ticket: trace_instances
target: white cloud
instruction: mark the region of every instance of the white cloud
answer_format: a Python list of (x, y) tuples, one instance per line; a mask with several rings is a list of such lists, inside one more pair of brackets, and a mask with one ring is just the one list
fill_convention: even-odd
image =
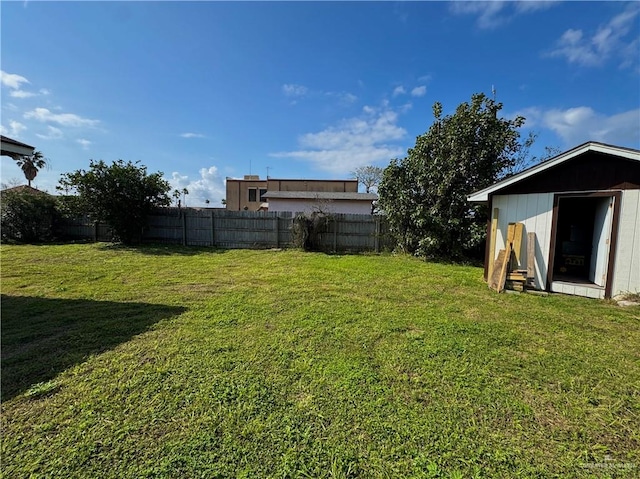
[(411, 110), (413, 106), (411, 102), (408, 102), (398, 107), (398, 111), (401, 113), (405, 113)]
[(291, 97), (298, 97), (306, 95), (308, 92), (308, 88), (304, 86), (295, 84), (285, 84), (282, 86), (282, 90), (285, 95)]
[(9, 102), (7, 102), (2, 104), (2, 109), (5, 110), (10, 111), (14, 111), (14, 112), (19, 110), (18, 106), (13, 103)]
[(18, 90), (21, 88), (21, 84), (24, 83), (28, 84), (30, 83), (25, 77), (15, 74), (11, 74), (0, 70), (0, 81), (3, 85), (8, 87), (12, 89)]
[(398, 114), (386, 107), (379, 109), (367, 106), (363, 108), (366, 116), (352, 118), (341, 121), (338, 125), (316, 133), (307, 133), (298, 139), (300, 149), (295, 151), (273, 153), (269, 156), (280, 158), (292, 158), (312, 162), (316, 168), (337, 174), (345, 174), (357, 167), (380, 162), (386, 162), (403, 153), (404, 149), (392, 143), (405, 137), (407, 132), (397, 125)]
[(42, 95), (48, 95), (52, 92), (50, 90), (43, 88), (42, 87), (39, 91), (39, 94)]
[(27, 98), (32, 97), (38, 95), (35, 93), (26, 91), (17, 89), (18, 90), (13, 90), (10, 92), (10, 96), (16, 98)]
[(560, 0), (528, 0), (526, 1), (517, 1), (514, 5), (516, 12), (521, 13), (527, 13), (541, 10), (545, 10), (550, 8), (554, 6)]
[(36, 136), (42, 139), (49, 140), (54, 140), (63, 138), (63, 131), (58, 128), (51, 126), (47, 126), (47, 133), (45, 134), (36, 134)]
[(633, 27), (637, 17), (640, 13), (640, 3), (633, 3), (625, 8), (623, 12), (615, 16), (605, 24), (601, 25), (593, 35), (586, 35), (581, 29), (567, 29), (557, 41), (554, 49), (549, 52), (547, 56), (564, 58), (570, 63), (591, 67), (603, 65), (606, 61), (613, 57), (618, 57), (620, 61), (620, 66), (624, 68), (638, 62), (638, 38), (633, 35), (627, 38)]
[(92, 142), (89, 140), (81, 138), (82, 139), (77, 139), (76, 142), (81, 145), (84, 150), (88, 150)]
[(414, 88), (413, 88), (411, 92), (411, 95), (415, 97), (421, 97), (425, 95), (426, 93), (426, 86), (419, 86)]
[(585, 141), (592, 140), (615, 144), (640, 146), (640, 109), (632, 110), (609, 116), (598, 113), (588, 107), (578, 107), (565, 110), (550, 110), (544, 114), (544, 125), (554, 131), (568, 144), (577, 144)]
[(640, 144), (640, 108), (610, 115), (599, 113), (586, 106), (580, 106), (566, 109), (544, 109), (537, 107), (528, 108), (518, 113), (527, 119), (526, 124), (528, 128), (539, 127), (551, 130), (563, 140), (564, 146), (569, 147), (588, 141), (597, 141), (624, 146), (629, 146), (637, 148)]
[(341, 95), (342, 100), (348, 103), (352, 103), (356, 102), (358, 98), (356, 95), (347, 92)]
[(505, 5), (503, 2), (485, 1), (476, 1), (472, 2), (453, 2), (450, 7), (451, 11), (455, 14), (467, 14), (478, 15), (477, 24), (480, 28), (494, 28), (505, 22), (505, 18), (499, 15)]
[[(200, 168), (199, 173), (200, 177), (194, 181), (190, 180), (188, 175), (183, 175), (178, 172), (173, 172), (170, 182), (172, 190), (177, 189), (181, 191), (186, 187), (189, 193), (186, 197), (186, 205), (192, 207), (221, 207), (221, 200), (225, 198), (226, 194), (226, 189), (224, 180), (219, 174), (217, 167), (212, 166), (207, 168)], [(205, 202), (209, 199), (209, 205)]]
[(83, 118), (75, 114), (67, 113), (62, 113), (56, 114), (45, 108), (37, 108), (24, 114), (24, 118), (31, 119), (35, 119), (39, 121), (46, 122), (56, 123), (63, 126), (72, 126), (76, 127), (89, 126), (95, 126), (100, 122), (97, 120)]
[(331, 97), (336, 98), (342, 103), (346, 105), (352, 104), (356, 102), (358, 98), (357, 96), (351, 93), (347, 92), (326, 92), (325, 95)]
[(492, 29), (509, 22), (516, 16), (530, 13), (550, 8), (556, 4), (557, 0), (549, 1), (526, 1), (510, 2), (488, 1), (468, 1), (452, 2), (450, 5), (450, 11), (455, 14), (466, 14), (477, 15), (477, 26), (482, 29)]
[(3, 125), (0, 126), (0, 134), (7, 136), (14, 138), (19, 138), (22, 132), (28, 128), (23, 124), (12, 119), (9, 123), (9, 127), (6, 127)]
[(393, 91), (392, 95), (395, 97), (406, 93), (404, 86), (400, 85), (401, 86), (397, 86)]
[(205, 136), (205, 135), (197, 133), (189, 132), (179, 135), (184, 138), (204, 138)]

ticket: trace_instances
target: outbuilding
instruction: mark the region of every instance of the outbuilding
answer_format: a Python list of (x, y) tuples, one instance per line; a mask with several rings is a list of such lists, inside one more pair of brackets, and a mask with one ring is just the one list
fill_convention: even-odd
[(308, 214), (315, 212), (321, 212), (335, 214), (359, 214), (368, 215), (372, 214), (373, 202), (378, 199), (377, 194), (371, 193), (345, 192), (299, 191), (267, 191), (263, 196), (268, 202), (268, 211), (273, 212), (302, 212)]
[[(533, 238), (531, 254), (518, 254), (521, 268), (533, 272), (536, 289), (596, 298), (609, 298), (620, 294), (640, 292), (640, 151), (596, 142), (587, 142), (473, 194), (467, 197), (470, 202), (487, 203), (490, 214), (485, 261), (485, 279), (500, 250), (505, 249), (508, 224), (523, 223), (523, 243)], [(528, 257), (533, 257), (533, 265), (527, 265)]]

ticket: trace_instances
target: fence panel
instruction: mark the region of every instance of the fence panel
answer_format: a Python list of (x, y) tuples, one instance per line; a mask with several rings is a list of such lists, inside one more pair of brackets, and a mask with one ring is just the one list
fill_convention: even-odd
[(212, 216), (210, 212), (206, 210), (185, 210), (183, 223), (185, 228), (185, 244), (191, 246), (213, 246), (212, 231)]
[(143, 237), (144, 241), (174, 244), (183, 244), (183, 219), (181, 213), (178, 208), (167, 208), (162, 212), (158, 212), (148, 217), (147, 227)]
[[(228, 249), (244, 248), (249, 249), (284, 248), (293, 246), (292, 228), (295, 214), (287, 212), (267, 212), (229, 211), (221, 209), (171, 208), (159, 208), (149, 217), (143, 236), (144, 242), (216, 247)], [(392, 246), (384, 217), (368, 215), (336, 214), (330, 219), (327, 230), (319, 238), (319, 247), (325, 251), (379, 251)], [(105, 224), (95, 224), (85, 217), (66, 222), (60, 227), (63, 238), (111, 241), (111, 229)]]
[(256, 249), (277, 247), (278, 241), (275, 234), (278, 233), (279, 222), (276, 213), (263, 212), (235, 211), (221, 211), (214, 214), (215, 221), (214, 225), (215, 243), (217, 247), (233, 249), (242, 248)]

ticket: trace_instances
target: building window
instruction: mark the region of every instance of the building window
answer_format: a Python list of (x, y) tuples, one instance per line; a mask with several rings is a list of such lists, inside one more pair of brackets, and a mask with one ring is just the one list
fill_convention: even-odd
[(267, 190), (266, 188), (260, 188), (259, 193), (260, 191), (260, 202), (264, 202), (265, 200), (264, 195), (266, 194)]
[(255, 188), (249, 188), (248, 191), (248, 201), (251, 202), (256, 202), (257, 200), (257, 189)]

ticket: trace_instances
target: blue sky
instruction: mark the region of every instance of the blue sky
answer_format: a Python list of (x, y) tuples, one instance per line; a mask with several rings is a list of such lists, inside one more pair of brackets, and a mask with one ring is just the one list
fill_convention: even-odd
[[(385, 167), (392, 158), (401, 157), (432, 124), (432, 104), (439, 100), (448, 114), (474, 93), (495, 91), (507, 118), (520, 113), (528, 119), (522, 134), (532, 131), (539, 135), (531, 154), (540, 155), (546, 147), (567, 149), (590, 139), (640, 149), (640, 3), (634, 2), (163, 2), (1, 2), (2, 134), (33, 145), (50, 159), (50, 168), (40, 172), (33, 185), (53, 193), (61, 173), (89, 167), (89, 159), (141, 161), (151, 172), (162, 171), (174, 188), (189, 188), (188, 205), (221, 206), (225, 179), (251, 173), (279, 178), (348, 178), (355, 167), (371, 164)], [(2, 182), (24, 178), (10, 158), (1, 157)]]

